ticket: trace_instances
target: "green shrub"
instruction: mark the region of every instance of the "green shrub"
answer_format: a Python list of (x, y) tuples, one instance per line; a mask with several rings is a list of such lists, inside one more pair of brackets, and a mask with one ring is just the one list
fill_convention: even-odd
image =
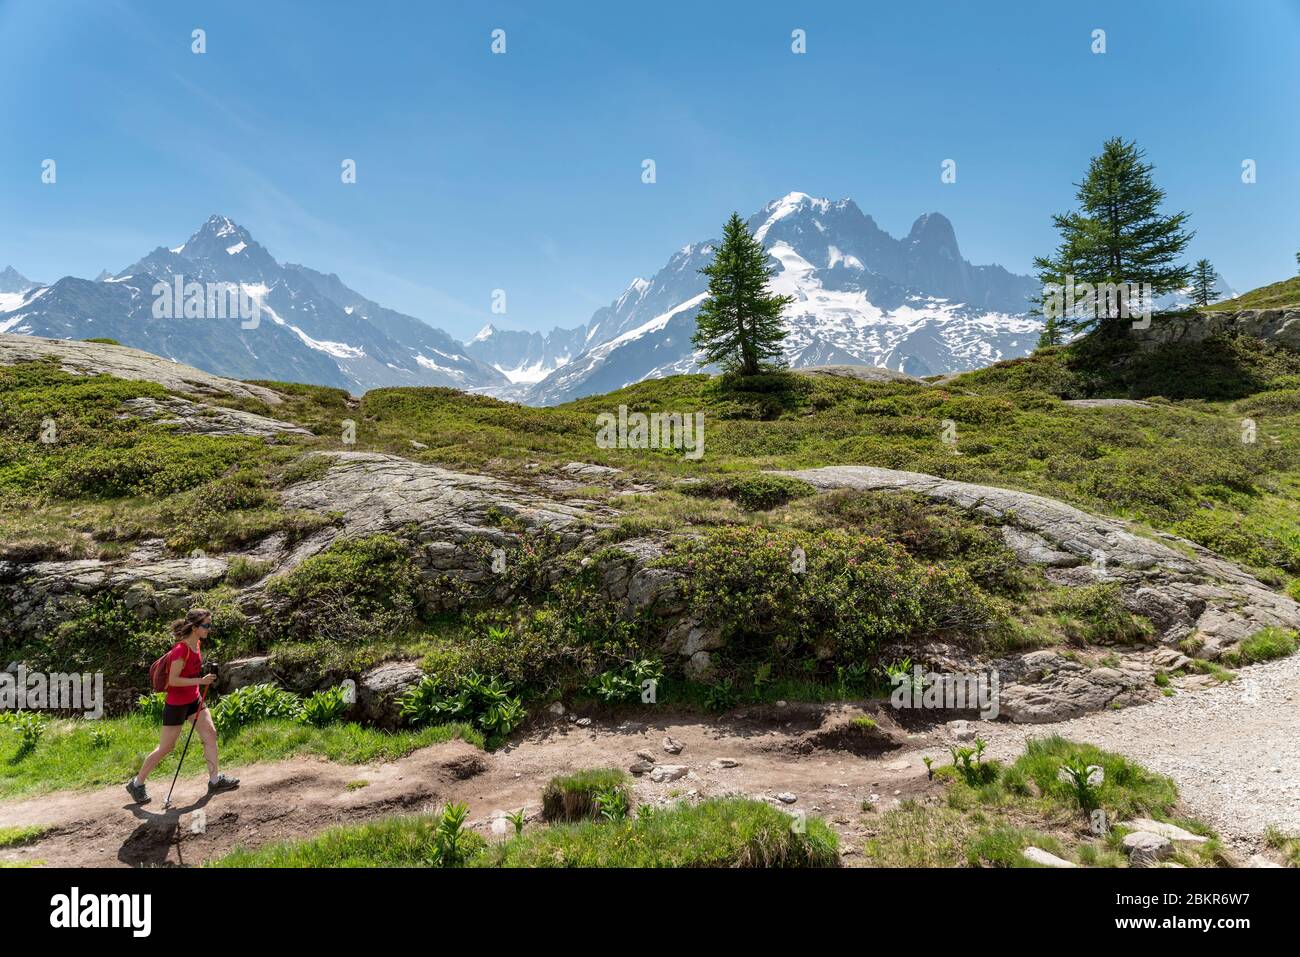
[(526, 713), (519, 698), (510, 694), (511, 685), (494, 677), (486, 678), (473, 671), (450, 680), (434, 674), (426, 675), (400, 698), (401, 715), (413, 726), (460, 721), (469, 722), (482, 731), (491, 741), (507, 737), (525, 719)]
[[(805, 657), (819, 649), (830, 662), (857, 662), (869, 656), (880, 643), (946, 635), (978, 644), (995, 625), (992, 607), (963, 570), (918, 563), (901, 547), (876, 538), (835, 530), (812, 533), (744, 527), (710, 530), (700, 537), (677, 542), (662, 564), (684, 573), (682, 588), (690, 605), (702, 611), (708, 624), (720, 628), (731, 647), (761, 649), (758, 658)], [(807, 569), (800, 573), (792, 571), (797, 549), (801, 550)]]
[(565, 776), (553, 777), (542, 792), (542, 816), (547, 821), (575, 821), (602, 816), (600, 800), (603, 794), (607, 807), (618, 801), (613, 795), (619, 793), (625, 814), (630, 801), (627, 787), (627, 775), (618, 769), (592, 769)]
[(416, 622), (416, 596), (420, 580), (405, 543), (387, 534), (368, 537), (342, 539), (267, 584), (268, 594), (282, 605), (276, 624), (281, 639), (352, 642), (381, 637), (388, 638), (409, 630)]
[(1226, 663), (1235, 666), (1263, 662), (1288, 656), (1297, 652), (1297, 631), (1270, 626), (1254, 633), (1241, 641), (1236, 650), (1224, 656)]
[(1146, 618), (1134, 615), (1123, 605), (1118, 582), (1085, 586), (1068, 588), (1053, 598), (1052, 607), (1067, 637), (1076, 642), (1092, 644), (1106, 644), (1148, 639), (1155, 630)]
[(303, 721), (316, 727), (322, 727), (340, 719), (348, 707), (342, 686), (337, 686), (310, 694), (302, 702), (300, 717)]
[(663, 668), (660, 660), (642, 659), (625, 664), (621, 668), (604, 671), (588, 686), (588, 691), (603, 701), (610, 704), (635, 701), (641, 698), (645, 681), (655, 684), (663, 680)]
[(708, 800), (695, 805), (682, 805), (614, 822), (594, 821), (540, 828), (488, 849), (474, 861), (475, 866), (539, 867), (792, 868), (838, 866), (838, 842), (834, 832), (818, 818), (807, 818), (805, 828), (798, 828), (789, 815), (762, 802), (734, 798)]
[(70, 610), (71, 616), (36, 645), (34, 657), (48, 670), (87, 672), (103, 671), (107, 683), (138, 687), (147, 684), (147, 671), (153, 661), (167, 651), (173, 642), (164, 622), (160, 620), (143, 621), (120, 599), (108, 592), (101, 592), (89, 600), (81, 599)]
[(312, 838), (269, 845), (253, 850), (239, 848), (224, 857), (207, 862), (208, 867), (309, 868), (378, 867), (454, 867), (483, 853), (487, 842), (483, 837), (462, 827), (463, 821), (455, 820), (459, 813), (445, 808), (439, 814), (396, 817), (332, 828)]
[(1029, 739), (1025, 752), (1012, 766), (1018, 776), (1033, 781), (1041, 795), (1064, 802), (1068, 806), (1078, 806), (1078, 794), (1074, 780), (1060, 771), (1064, 767), (1100, 766), (1103, 770), (1101, 785), (1093, 785), (1091, 800), (1096, 807), (1105, 808), (1110, 820), (1126, 820), (1136, 816), (1165, 816), (1177, 806), (1177, 790), (1172, 780), (1149, 771), (1121, 756), (1089, 745), (1076, 743), (1055, 735)]
[(1281, 536), (1243, 522), (1242, 517), (1230, 511), (1221, 509), (1198, 509), (1173, 527), (1174, 533), (1198, 543), (1223, 556), (1260, 568), (1279, 568), (1294, 574), (1300, 573), (1300, 538), (1295, 535)]
[(266, 575), (272, 566), (270, 562), (251, 559), (244, 556), (237, 556), (228, 563), (225, 579), (229, 584), (236, 586), (242, 586), (250, 584), (259, 580)]
[(931, 502), (918, 495), (888, 492), (866, 492), (846, 489), (831, 492), (819, 497), (813, 505), (818, 514), (838, 527), (899, 544), (918, 561), (954, 563), (964, 569), (981, 588), (1000, 594), (1020, 594), (1029, 587), (1029, 574), (1013, 552), (1006, 546), (998, 528), (987, 524), (956, 507)]
[(33, 751), (49, 726), (49, 720), (47, 716), (38, 712), (20, 710), (14, 711), (0, 711), (0, 727), (9, 726), (15, 729), (19, 736), (20, 743), (16, 758), (21, 759)]
[[(450, 627), (442, 627), (449, 619), (437, 619), (439, 636), (425, 653), (423, 668), (452, 686), (471, 673), (494, 676), (529, 698), (553, 699), (592, 694), (617, 698), (639, 694), (642, 679), (655, 679), (660, 667), (652, 655), (658, 651), (654, 617), (646, 610), (630, 615), (620, 603), (610, 601), (605, 591), (606, 553), (597, 552), (586, 567), (577, 565), (538, 600), (517, 599), (517, 604), (497, 603), (492, 608), (458, 613)], [(620, 561), (629, 562), (628, 556), (618, 552)]]
[(166, 703), (166, 691), (140, 695), (136, 700), (136, 711), (151, 722), (160, 722)]
[(708, 686), (705, 697), (705, 707), (710, 711), (717, 713), (724, 713), (736, 707), (739, 702), (739, 695), (735, 687), (733, 679), (729, 676)]
[[(1300, 413), (1300, 387), (1293, 386), (1288, 388), (1278, 388), (1257, 393), (1240, 402), (1238, 407), (1245, 411), (1255, 414), (1283, 416)], [(1281, 378), (1288, 380), (1296, 379), (1295, 375)]]
[(241, 460), (253, 457), (260, 440), (218, 436), (175, 435), (167, 433), (145, 433), (126, 445), (91, 445), (64, 454), (49, 479), (48, 487), (53, 494), (66, 498), (89, 496), (112, 498), (133, 495), (166, 496), (194, 488), (217, 477)]
[(230, 734), (242, 727), (261, 721), (276, 719), (298, 720), (302, 711), (302, 702), (297, 694), (268, 683), (244, 686), (225, 695), (212, 709), (212, 717), (217, 730), (224, 735)]
[(468, 805), (461, 803), (447, 803), (438, 819), (434, 834), (434, 846), (429, 862), (431, 866), (442, 868), (456, 868), (464, 866), (468, 858), (483, 846), (475, 841), (473, 832), (465, 830), (464, 825), (469, 813)]
[(785, 504), (794, 499), (815, 494), (817, 489), (804, 481), (787, 477), (755, 472), (703, 481), (682, 486), (681, 490), (687, 494), (706, 497), (722, 497), (730, 499), (742, 508), (751, 511), (766, 511)]

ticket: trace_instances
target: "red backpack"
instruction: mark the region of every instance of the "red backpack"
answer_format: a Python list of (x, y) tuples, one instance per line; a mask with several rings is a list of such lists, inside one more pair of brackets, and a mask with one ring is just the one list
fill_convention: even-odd
[[(154, 662), (149, 671), (151, 684), (155, 692), (164, 692), (168, 690), (170, 677), (169, 659), (175, 647)], [(187, 645), (186, 666), (190, 656)]]

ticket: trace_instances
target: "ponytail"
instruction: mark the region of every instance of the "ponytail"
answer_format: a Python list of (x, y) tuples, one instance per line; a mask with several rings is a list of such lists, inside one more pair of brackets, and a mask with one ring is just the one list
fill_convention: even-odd
[(178, 640), (184, 640), (197, 625), (211, 617), (211, 612), (203, 608), (195, 608), (190, 610), (184, 618), (178, 619), (172, 623), (171, 630), (174, 638)]

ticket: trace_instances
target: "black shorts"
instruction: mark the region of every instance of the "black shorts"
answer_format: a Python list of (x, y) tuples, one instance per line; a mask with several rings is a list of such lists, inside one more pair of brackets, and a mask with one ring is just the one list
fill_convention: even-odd
[(165, 704), (163, 711), (162, 722), (163, 726), (180, 726), (186, 720), (197, 713), (205, 705), (199, 700), (186, 705), (179, 705)]

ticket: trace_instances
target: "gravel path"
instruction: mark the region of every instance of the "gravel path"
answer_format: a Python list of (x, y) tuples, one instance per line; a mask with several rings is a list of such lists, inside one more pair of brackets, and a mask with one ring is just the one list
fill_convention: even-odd
[(1213, 826), (1237, 849), (1256, 848), (1265, 829), (1271, 825), (1291, 834), (1300, 834), (1300, 658), (1299, 654), (1274, 662), (1242, 668), (1235, 682), (1158, 700), (1136, 708), (1093, 714), (1066, 722), (1038, 725), (981, 724), (979, 732), (990, 744), (991, 755), (1011, 760), (1021, 751), (1026, 738), (1054, 733), (1123, 754), (1143, 765), (1173, 778), (1189, 811)]

